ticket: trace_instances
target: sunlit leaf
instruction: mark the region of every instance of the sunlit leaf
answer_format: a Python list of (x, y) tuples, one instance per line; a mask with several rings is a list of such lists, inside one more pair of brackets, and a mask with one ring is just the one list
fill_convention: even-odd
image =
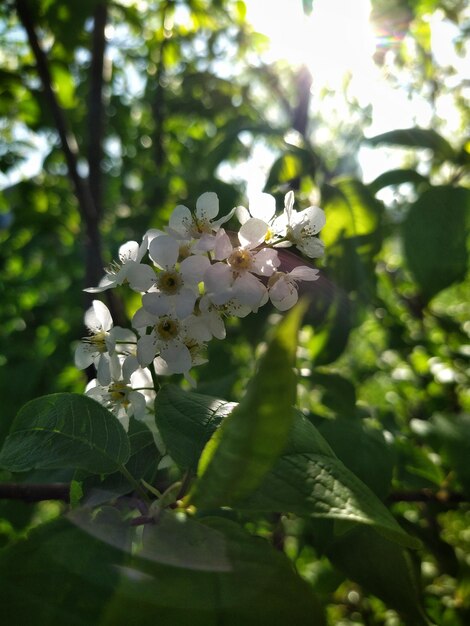
[(366, 140), (369, 144), (376, 145), (384, 144), (393, 145), (397, 145), (414, 148), (427, 148), (432, 150), (437, 158), (443, 160), (449, 159), (453, 161), (456, 157), (456, 153), (450, 144), (440, 135), (434, 129), (409, 128), (407, 129), (398, 129), (375, 136)]
[(296, 376), (293, 370), (295, 364), (297, 344), (297, 333), (305, 306), (297, 305), (274, 330), (265, 352), (260, 360), (257, 372), (249, 383), (246, 394), (240, 403), (224, 421), (205, 447), (199, 465), (199, 478), (190, 497), (195, 505), (204, 508), (233, 503), (257, 487), (284, 447), (293, 417), (291, 407), (295, 404), (296, 390)]

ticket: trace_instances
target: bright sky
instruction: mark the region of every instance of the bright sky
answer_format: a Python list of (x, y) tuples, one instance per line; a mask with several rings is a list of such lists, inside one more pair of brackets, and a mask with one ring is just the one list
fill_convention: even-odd
[[(256, 30), (268, 36), (271, 42), (267, 60), (285, 59), (294, 64), (305, 64), (313, 76), (312, 99), (326, 86), (338, 92), (338, 102), (343, 99), (342, 85), (345, 74), (350, 73), (352, 79), (349, 90), (363, 107), (371, 103), (373, 110), (372, 126), (366, 132), (370, 136), (398, 128), (405, 128), (419, 124), (424, 127), (429, 125), (432, 112), (426, 99), (417, 94), (412, 99), (408, 98), (404, 91), (393, 87), (384, 80), (372, 58), (376, 45), (375, 35), (369, 22), (370, 0), (314, 0), (311, 16), (304, 15), (301, 0), (245, 0), (247, 5), (247, 16)], [(458, 34), (457, 27), (444, 19), (442, 12), (436, 11), (430, 24), (432, 33), (432, 50), (435, 61), (443, 66), (448, 65), (456, 68), (456, 79), (470, 78), (470, 44), (465, 58), (457, 56), (452, 41)], [(361, 148), (359, 159), (365, 180), (371, 180), (384, 171), (400, 165), (401, 155), (396, 151)], [(258, 147), (259, 156), (254, 163), (245, 168), (251, 175), (248, 188), (254, 192), (262, 185), (266, 175), (265, 170), (253, 167), (257, 161), (266, 163), (266, 154)], [(447, 110), (439, 111), (442, 117), (447, 118), (449, 129), (458, 129), (459, 123), (452, 102), (447, 102)]]

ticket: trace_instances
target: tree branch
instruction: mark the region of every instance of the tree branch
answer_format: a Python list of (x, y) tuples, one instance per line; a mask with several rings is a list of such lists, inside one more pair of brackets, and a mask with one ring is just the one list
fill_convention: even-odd
[(66, 483), (36, 484), (16, 483), (0, 483), (0, 499), (19, 500), (28, 503), (34, 503), (49, 500), (59, 500), (68, 503), (70, 499), (69, 493), (70, 485)]
[(60, 140), (62, 149), (67, 165), (69, 177), (73, 184), (81, 215), (85, 225), (86, 235), (86, 275), (85, 279), (88, 286), (97, 284), (103, 273), (103, 262), (101, 256), (101, 243), (98, 225), (98, 215), (91, 191), (87, 180), (81, 177), (78, 170), (78, 160), (79, 154), (77, 142), (54, 91), (52, 78), (46, 54), (40, 44), (28, 6), (27, 0), (15, 0), (17, 14), (27, 34), (28, 40), (36, 62), (37, 71), (41, 81), (46, 100), (50, 108)]
[(102, 175), (101, 164), (103, 153), (102, 144), (104, 132), (104, 114), (103, 107), (104, 59), (106, 43), (105, 30), (107, 19), (107, 2), (104, 0), (96, 6), (94, 17), (94, 26), (92, 38), (92, 56), (90, 70), (89, 109), (88, 142), (89, 184), (97, 214), (101, 216), (103, 212), (102, 201)]

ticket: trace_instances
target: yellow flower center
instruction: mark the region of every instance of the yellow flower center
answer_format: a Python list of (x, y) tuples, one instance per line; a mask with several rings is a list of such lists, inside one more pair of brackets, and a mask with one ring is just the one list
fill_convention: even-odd
[(167, 341), (174, 339), (178, 335), (179, 331), (179, 325), (178, 321), (168, 317), (164, 317), (159, 323), (156, 327), (156, 331), (162, 340)]
[(168, 271), (165, 271), (159, 274), (157, 282), (158, 288), (163, 292), (170, 295), (177, 293), (182, 285), (182, 279), (180, 274), (177, 271), (172, 270)]
[(234, 250), (228, 259), (228, 262), (232, 269), (236, 271), (244, 271), (249, 269), (252, 265), (252, 257), (251, 253), (247, 250), (239, 248)]

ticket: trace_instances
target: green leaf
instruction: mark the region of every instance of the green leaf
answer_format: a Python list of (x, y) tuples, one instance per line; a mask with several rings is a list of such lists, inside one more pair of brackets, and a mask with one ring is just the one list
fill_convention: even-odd
[(81, 469), (94, 473), (109, 473), (117, 471), (127, 462), (130, 452), (129, 441), (123, 428), (116, 417), (92, 399), (80, 394), (62, 393), (42, 397), (31, 401), (22, 407), (16, 417), (0, 453), (0, 467), (13, 472), (19, 472), (35, 469), (47, 469), (68, 468)]
[(470, 190), (445, 186), (433, 188), (423, 193), (411, 207), (403, 226), (403, 238), (406, 261), (427, 301), (440, 291), (453, 283), (464, 279), (468, 268), (468, 253), (467, 249), (468, 227), (470, 220)]
[(323, 420), (318, 430), (325, 438), (341, 461), (359, 478), (383, 501), (387, 495), (391, 484), (394, 463), (393, 453), (385, 441), (381, 431), (365, 427), (362, 421), (345, 418)]
[(202, 451), (207, 442), (226, 416), (232, 411), (236, 404), (197, 393), (185, 391), (173, 385), (165, 385), (158, 393), (155, 404), (155, 418), (160, 433), (170, 455), (182, 469), (196, 469)]
[(325, 209), (327, 220), (322, 232), (322, 238), (325, 243), (328, 257), (327, 262), (330, 274), (336, 282), (349, 291), (357, 291), (367, 303), (374, 297), (376, 277), (375, 258), (382, 246), (382, 223), (383, 207), (366, 186), (353, 178), (342, 178), (334, 181), (334, 185), (323, 185), (322, 190), (322, 205)]
[(428, 179), (420, 174), (415, 169), (395, 169), (385, 172), (368, 184), (368, 188), (375, 194), (382, 189), (389, 186), (397, 186), (408, 183), (412, 183), (416, 186), (420, 186), (422, 185), (429, 186), (430, 184)]
[(116, 566), (123, 562), (124, 553), (98, 540), (74, 526), (64, 518), (43, 525), (31, 532), (28, 538), (10, 546), (0, 552), (0, 602), (3, 623), (18, 626), (49, 626), (53, 624), (65, 624), (72, 626), (93, 626), (99, 624), (102, 610), (118, 582), (118, 572)]
[(380, 227), (383, 209), (381, 204), (376, 200), (367, 187), (357, 180), (345, 177), (334, 180), (334, 186), (325, 185), (322, 189), (322, 202), (327, 218), (326, 224), (322, 230), (322, 238), (327, 248), (344, 238), (356, 237), (372, 233)]
[(381, 144), (396, 145), (414, 148), (427, 148), (432, 150), (437, 158), (441, 160), (454, 160), (456, 157), (456, 153), (450, 144), (440, 135), (432, 129), (412, 128), (406, 129), (399, 129), (388, 132), (366, 139), (367, 143), (375, 146)]
[(368, 591), (381, 599), (390, 607), (395, 609), (402, 614), (407, 623), (417, 626), (427, 626), (429, 623), (424, 613), (421, 603), (421, 592), (416, 569), (409, 553), (383, 537), (370, 528), (361, 527), (352, 530), (334, 541), (333, 545), (326, 549), (326, 553), (331, 562), (350, 579), (358, 583)]
[(298, 412), (286, 449), (255, 492), (237, 505), (241, 509), (268, 512), (286, 512), (323, 518), (349, 521), (374, 527), (385, 536), (407, 547), (417, 547), (420, 543), (403, 531), (386, 507), (369, 488), (346, 467), (334, 454), (315, 427)]
[(246, 394), (240, 403), (223, 422), (220, 428), (212, 437), (204, 449), (198, 468), (199, 477), (189, 497), (192, 503), (201, 508), (232, 504), (256, 488), (284, 448), (293, 418), (292, 407), (295, 402), (297, 380), (293, 369), (295, 365), (297, 345), (297, 333), (305, 306), (299, 304), (287, 315), (275, 329), (264, 354), (260, 360), (257, 372), (249, 383)]
[(464, 414), (448, 416), (436, 413), (429, 421), (413, 420), (411, 425), (416, 434), (432, 445), (433, 449), (439, 451), (448, 467), (454, 471), (465, 492), (470, 495), (470, 414)]
[(180, 532), (183, 537), (186, 529), (190, 538), (197, 538), (200, 547), (190, 548), (192, 557), (204, 546), (206, 555), (210, 562), (211, 545), (215, 541), (216, 549), (223, 557), (224, 570), (220, 571), (205, 571), (186, 566), (183, 560), (178, 567), (158, 563), (158, 552), (153, 552), (157, 560), (151, 560), (148, 545), (155, 541), (153, 534), (159, 530), (149, 526), (149, 534), (144, 540), (144, 555), (134, 558), (123, 571), (121, 584), (101, 626), (155, 626), (172, 626), (176, 624), (189, 624), (196, 626), (215, 626), (222, 623), (226, 626), (258, 626), (263, 623), (272, 626), (284, 626), (288, 621), (295, 624), (311, 623), (320, 626), (325, 624), (324, 616), (310, 586), (295, 573), (289, 560), (282, 554), (272, 548), (266, 540), (251, 536), (235, 523), (221, 518), (207, 518), (198, 523), (198, 531), (194, 533), (194, 524), (182, 519)]

